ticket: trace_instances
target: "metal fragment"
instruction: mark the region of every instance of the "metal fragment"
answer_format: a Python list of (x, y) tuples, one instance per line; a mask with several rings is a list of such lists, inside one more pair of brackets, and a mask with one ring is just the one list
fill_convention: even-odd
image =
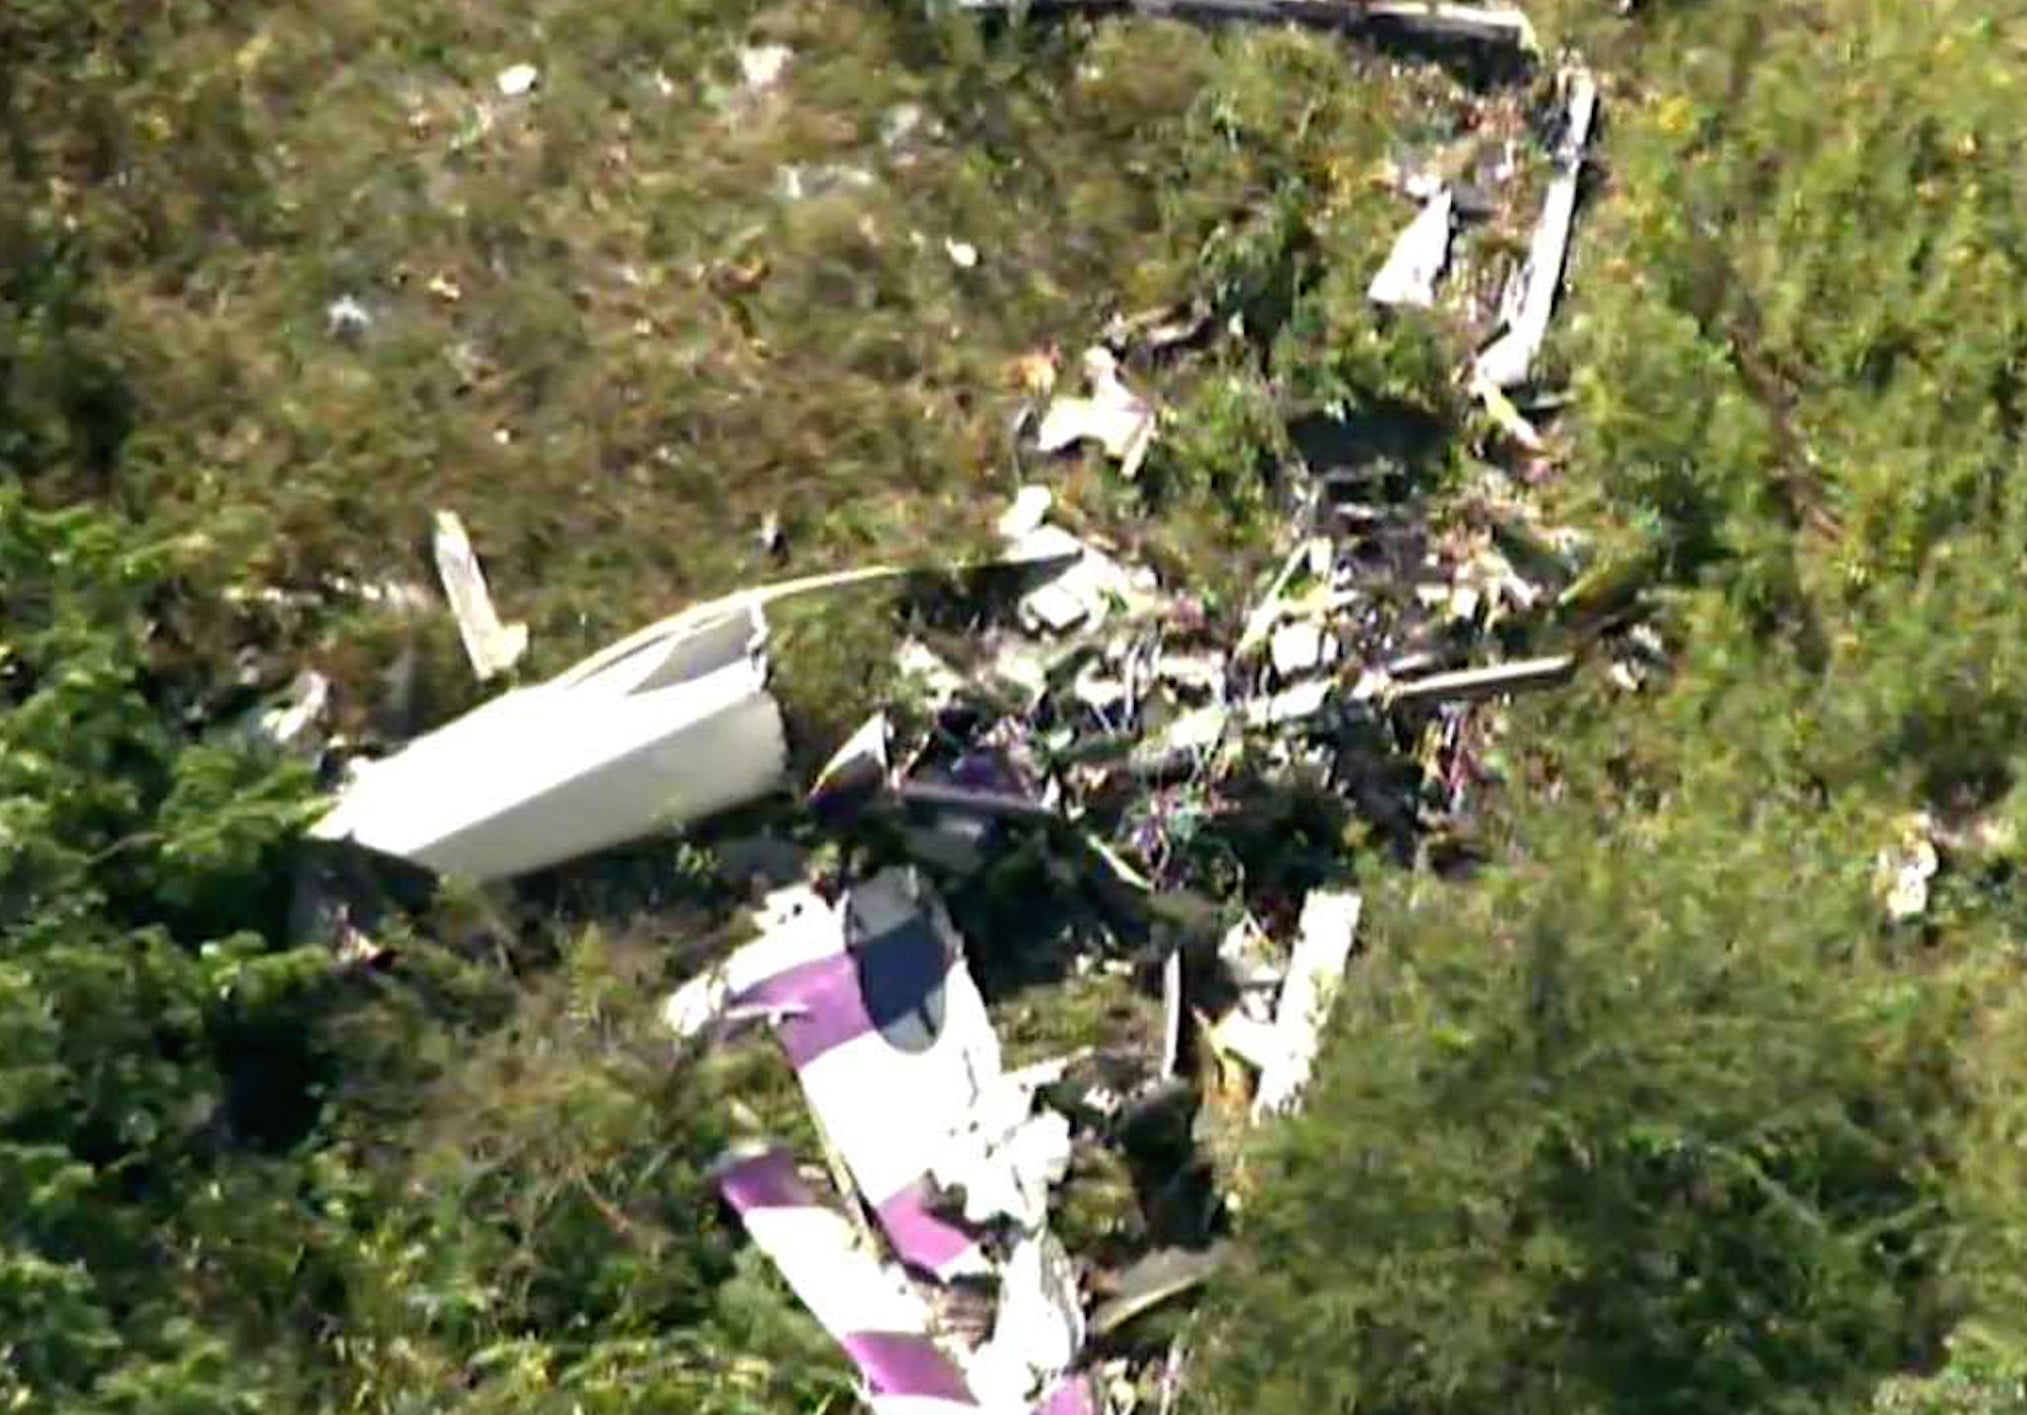
[(1562, 685), (1575, 673), (1576, 657), (1564, 654), (1517, 661), (1483, 668), (1458, 670), (1390, 684), (1384, 691), (1385, 700), (1396, 706), (1487, 698), (1514, 692)]
[(1556, 168), (1520, 279), (1519, 294), (1504, 334), (1479, 354), (1474, 365), (1476, 377), (1493, 388), (1507, 389), (1527, 382), (1546, 337), (1567, 258), (1581, 172), (1598, 101), (1597, 86), (1588, 70), (1578, 67), (1564, 71), (1563, 80), (1568, 96), (1566, 128), (1555, 155)]
[(1387, 259), (1368, 286), (1367, 297), (1377, 305), (1427, 308), (1435, 303), (1437, 283), (1448, 263), (1454, 200), (1450, 189), (1445, 185), (1426, 204), (1396, 240)]
[(529, 633), (524, 623), (503, 624), (498, 616), (485, 579), (461, 519), (453, 511), (439, 510), (435, 515), (434, 554), (439, 577), (457, 623), (462, 642), (477, 679), (484, 682), (510, 669), (526, 651)]
[(1310, 1076), (1319, 1043), (1319, 1035), (1350, 957), (1362, 909), (1362, 899), (1357, 893), (1315, 890), (1305, 899), (1297, 938), (1274, 1020), (1276, 1043), (1262, 1069), (1254, 1110), (1256, 1119), (1291, 1111)]

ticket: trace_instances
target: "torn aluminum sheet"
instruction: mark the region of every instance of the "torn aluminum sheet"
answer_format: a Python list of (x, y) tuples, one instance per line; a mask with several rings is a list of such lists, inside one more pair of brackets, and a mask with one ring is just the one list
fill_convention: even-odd
[(1305, 898), (1298, 935), (1276, 1012), (1277, 1044), (1262, 1070), (1254, 1110), (1255, 1119), (1291, 1111), (1308, 1080), (1318, 1048), (1320, 1032), (1351, 954), (1363, 903), (1357, 893), (1316, 890)]
[(990, 1270), (973, 1233), (932, 1211), (934, 1171), (962, 1181), (973, 1221), (1003, 1212), (1029, 1228), (1040, 1226), (1048, 1185), (1067, 1160), (1067, 1126), (1031, 1112), (1038, 1080), (1004, 1073), (998, 1041), (950, 920), (913, 869), (890, 869), (851, 890), (834, 906), (805, 888), (769, 896), (760, 940), (734, 953), (714, 973), (689, 981), (665, 1006), (664, 1017), (679, 1035), (695, 1036), (731, 1006), (805, 1009), (776, 1023), (775, 1034), (799, 1076), (811, 1110), (834, 1142), (898, 1254), (911, 1266), (942, 1278)]
[(1505, 389), (1527, 382), (1544, 343), (1568, 253), (1581, 172), (1598, 101), (1597, 86), (1589, 71), (1580, 67), (1566, 70), (1562, 76), (1568, 103), (1565, 133), (1555, 155), (1556, 168), (1521, 276), (1521, 292), (1503, 334), (1476, 357), (1475, 375), (1494, 388)]
[(1451, 190), (1445, 185), (1425, 204), (1419, 214), (1399, 235), (1388, 257), (1367, 288), (1368, 300), (1383, 306), (1431, 307), (1435, 301), (1435, 287), (1448, 263), (1454, 201)]
[[(798, 1175), (789, 1155), (774, 1149), (744, 1149), (729, 1154), (714, 1171), (715, 1186), (803, 1304), (837, 1340), (862, 1376), (865, 1399), (874, 1415), (949, 1415), (986, 1410), (1013, 1415), (1030, 1407), (989, 1405), (977, 1399), (958, 1364), (932, 1339), (929, 1308), (902, 1277), (857, 1243), (852, 1225), (834, 1209), (822, 1203)], [(1095, 1415), (1096, 1404), (1083, 1377), (1070, 1377), (1032, 1408), (1032, 1415)]]
[(1048, 406), (1037, 434), (1039, 448), (1045, 452), (1058, 452), (1085, 438), (1099, 441), (1127, 479), (1135, 477), (1152, 443), (1157, 420), (1154, 406), (1133, 392), (1119, 379), (1117, 360), (1109, 350), (1099, 345), (1085, 352), (1084, 369), (1092, 391), (1088, 397), (1058, 397)]
[(667, 622), (645, 638), (636, 635), (541, 684), (514, 690), (419, 738), (387, 759), (359, 764), (354, 781), (312, 831), (320, 839), (345, 839), (447, 873), (482, 882), (528, 872), (758, 798), (782, 784), (787, 750), (778, 706), (766, 689), (765, 620), (756, 603), (707, 617)]
[(438, 573), (458, 626), (461, 639), (477, 679), (484, 682), (511, 668), (527, 650), (528, 630), (524, 623), (503, 624), (498, 616), (481, 569), (461, 519), (453, 511), (439, 510), (435, 515), (434, 554)]
[(1058, 1383), (1075, 1362), (1084, 1342), (1085, 1324), (1075, 1267), (1059, 1241), (1044, 1231), (1019, 1238), (1000, 1274), (999, 1302), (992, 1337), (963, 1363), (969, 1384), (984, 1404), (994, 1408), (1025, 1409), (1041, 1392)]

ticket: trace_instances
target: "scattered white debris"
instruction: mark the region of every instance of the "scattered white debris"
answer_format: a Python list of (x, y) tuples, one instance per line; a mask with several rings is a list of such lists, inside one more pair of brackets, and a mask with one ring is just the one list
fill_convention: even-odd
[(780, 784), (787, 760), (779, 709), (765, 688), (765, 622), (756, 604), (654, 626), (544, 683), (511, 691), (413, 742), (388, 759), (359, 765), (355, 781), (311, 832), (321, 839), (347, 839), (450, 875), (483, 881), (521, 874), (757, 798)]
[(740, 49), (738, 56), (738, 62), (743, 82), (747, 90), (758, 91), (770, 88), (778, 82), (793, 57), (793, 52), (788, 46), (777, 44), (764, 44)]
[(1362, 898), (1356, 893), (1317, 890), (1305, 899), (1298, 936), (1277, 1008), (1275, 1027), (1277, 1042), (1262, 1071), (1255, 1106), (1255, 1118), (1284, 1113), (1292, 1109), (1309, 1078), (1319, 1044), (1321, 1030), (1350, 957), (1362, 908)]
[(1875, 881), (1890, 919), (1899, 924), (1918, 917), (1927, 912), (1930, 896), (1930, 883), (1940, 869), (1940, 856), (1935, 846), (1935, 823), (1925, 811), (1908, 818), (1898, 842), (1881, 850), (1875, 859)]
[(1429, 307), (1435, 303), (1435, 287), (1448, 263), (1454, 200), (1450, 189), (1444, 185), (1396, 240), (1389, 257), (1368, 286), (1368, 299), (1383, 306)]
[(462, 522), (454, 512), (439, 509), (435, 517), (434, 549), (437, 569), (475, 675), (482, 683), (512, 668), (526, 651), (529, 633), (524, 623), (504, 624), (499, 620), (482, 572)]
[(1566, 127), (1555, 156), (1556, 169), (1533, 238), (1504, 334), (1479, 354), (1474, 366), (1478, 379), (1501, 390), (1525, 383), (1544, 343), (1568, 253), (1581, 172), (1598, 101), (1596, 82), (1588, 70), (1578, 67), (1563, 71), (1562, 82), (1567, 95)]
[(520, 97), (532, 92), (540, 83), (540, 74), (536, 66), (528, 63), (519, 63), (502, 70), (496, 77), (496, 87), (501, 95), (509, 98)]
[(976, 267), (980, 259), (980, 254), (976, 246), (970, 243), (947, 238), (944, 242), (945, 251), (952, 263), (960, 269), (970, 270)]
[(1091, 392), (1089, 397), (1058, 397), (1049, 405), (1038, 431), (1038, 444), (1043, 452), (1057, 452), (1087, 438), (1100, 442), (1109, 457), (1119, 462), (1122, 476), (1135, 477), (1151, 446), (1157, 423), (1156, 408), (1127, 387), (1118, 376), (1117, 359), (1101, 345), (1085, 352), (1084, 367)]
[(368, 330), (374, 321), (370, 311), (353, 295), (344, 293), (326, 307), (327, 330), (334, 338), (356, 338)]

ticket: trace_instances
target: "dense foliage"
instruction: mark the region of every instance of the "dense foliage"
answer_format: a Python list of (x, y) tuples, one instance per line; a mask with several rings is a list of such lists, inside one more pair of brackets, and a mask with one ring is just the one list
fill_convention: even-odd
[[(1663, 694), (1610, 709), (1608, 689), (1519, 715), (1514, 732), (1541, 745), (1502, 865), (1466, 892), (1396, 889), (1313, 1108), (1265, 1162), (1246, 1275), (1226, 1291), (1208, 1403), (1235, 1412), (1862, 1410), (1994, 1410), (2019, 1407), (2018, 946), (2023, 616), (2016, 578), (2027, 525), (2017, 395), (2027, 333), (2016, 291), (2027, 255), (2016, 57), (2027, 34), (2004, 6), (1849, 4), (1796, 7), (1663, 6), (1630, 28), (1567, 4), (1556, 17), (1611, 61), (1609, 152), (1575, 267), (1571, 333), (1559, 344), (1578, 392), (1564, 502), (1612, 525), (1680, 664)], [(1875, 890), (1874, 858), (1919, 810), (1953, 843), (1931, 910), (1891, 926)]]

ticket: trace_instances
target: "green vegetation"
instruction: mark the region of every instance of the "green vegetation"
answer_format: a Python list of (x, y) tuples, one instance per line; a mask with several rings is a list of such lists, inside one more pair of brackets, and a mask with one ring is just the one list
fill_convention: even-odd
[[(726, 935), (733, 908), (694, 856), (657, 843), (510, 901), (453, 894), (385, 934), (378, 968), (288, 945), (292, 841), (317, 804), (311, 775), (236, 726), (303, 663), (330, 673), (347, 733), (385, 736), (389, 669), (413, 663), (418, 723), (475, 698), (446, 616), (398, 616), (344, 586), (426, 578), (428, 512), (457, 508), (543, 671), (688, 600), (755, 579), (882, 559), (937, 561), (981, 538), (1018, 475), (1007, 452), (1019, 360), (1054, 345), (1070, 368), (1106, 314), (1203, 299), (1217, 334), (1153, 380), (1176, 416), (1131, 486), (1092, 456), (1051, 476), (1069, 510), (1231, 611), (1278, 546), (1289, 417), (1407, 411), (1452, 435), (1427, 489), (1448, 490), (1485, 434), (1454, 382), (1465, 330), (1368, 310), (1362, 285), (1405, 213), (1370, 177), (1396, 150), (1459, 136), (1462, 80), (1305, 36), (1123, 21), (992, 31), (894, 4), (398, 0), (274, 6), (183, 0), (112, 18), (63, 0), (0, 7), (0, 1370), (0, 1408), (90, 1411), (778, 1412), (849, 1408), (847, 1368), (711, 1203), (700, 1170), (735, 1133), (799, 1134), (800, 1105), (764, 1057), (672, 1058), (651, 1000)], [(1247, 1159), (1238, 1262), (1195, 1331), (1198, 1406), (1236, 1412), (2017, 1410), (2027, 1358), (2018, 852), (2026, 841), (2027, 616), (2014, 581), (2027, 535), (2018, 385), (2027, 354), (2025, 20), (1994, 0), (1741, 6), (1553, 0), (1534, 12), (1547, 42), (1575, 41), (1606, 76), (1608, 132), (1551, 358), (1575, 392), (1543, 502), (1639, 573), (1639, 608), (1678, 652), (1669, 678), (1634, 698), (1589, 672), (1570, 693), (1513, 710), (1482, 873), (1456, 884), (1370, 862), (1370, 937), (1308, 1111)], [(789, 616), (781, 656), (801, 754), (821, 752), (874, 694), (891, 618), (876, 595)], [(1947, 865), (1920, 920), (1892, 927), (1874, 895), (1874, 855), (1917, 809), (1939, 822)], [(1123, 1177), (1098, 1175), (1066, 1221), (1101, 1237), (1131, 1219)], [(1118, 1002), (1095, 982), (1066, 1017), (1021, 1011), (1014, 1041), (1038, 1047)], [(794, 51), (774, 90), (741, 86), (741, 44)], [(533, 96), (502, 98), (493, 76), (520, 61), (542, 71)], [(786, 565), (757, 540), (778, 514)]]
[[(2016, 400), (2027, 332), (2016, 290), (2026, 257), (2016, 63), (2027, 32), (2003, 7), (1965, 3), (1908, 9), (1852, 2), (1803, 8), (1660, 6), (1632, 27), (1561, 7), (1612, 75), (1608, 171), (1586, 220), (1562, 358), (1574, 379), (1570, 466), (1548, 495), (1646, 567), (1652, 620), (1682, 652), (1664, 692), (1628, 701), (1602, 683), (1514, 715), (1532, 790), (1512, 793), (1496, 866), (1464, 890), (1392, 884), (1313, 1105), (1264, 1160), (1244, 1276), (1226, 1289), (1207, 1404), (1219, 1410), (1845, 1411), (1880, 1409), (1989, 1412), (2020, 1408), (2018, 960), (2023, 616), (2015, 578), (2027, 522)], [(1892, 928), (1873, 892), (1873, 856), (1919, 808), (1959, 842), (1928, 915)]]

